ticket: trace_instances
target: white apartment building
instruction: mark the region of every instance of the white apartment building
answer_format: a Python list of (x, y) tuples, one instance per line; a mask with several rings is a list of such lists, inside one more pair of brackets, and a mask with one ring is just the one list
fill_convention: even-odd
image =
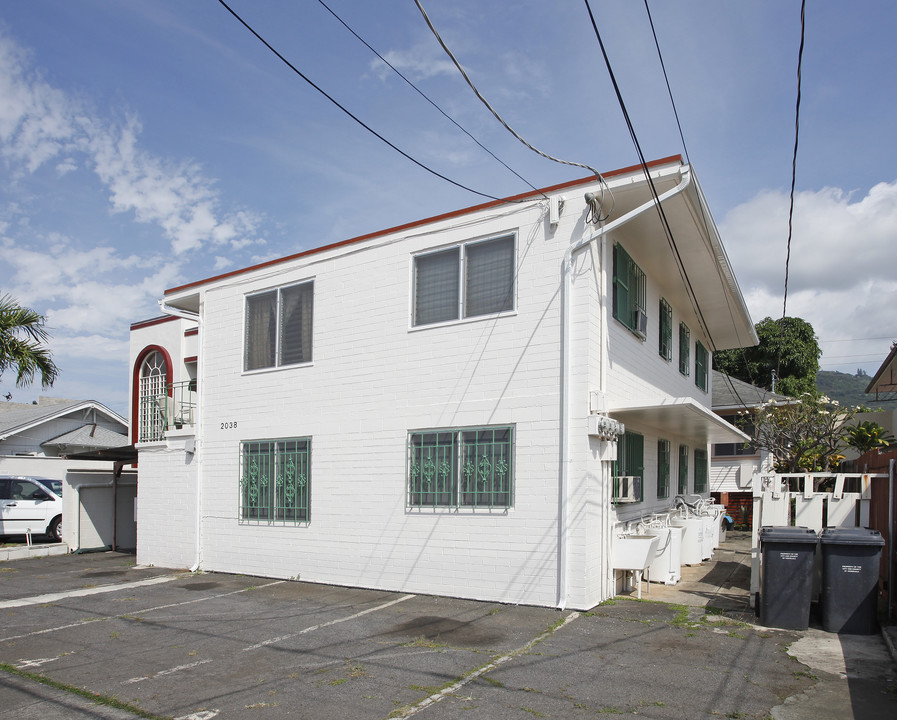
[(757, 343), (755, 331), (694, 172), (679, 156), (649, 163), (652, 185), (639, 166), (580, 180), (355, 238), (168, 290), (161, 304), (168, 317), (132, 325), (132, 425), (139, 456), (138, 563), (546, 606), (590, 608), (616, 591), (610, 548), (618, 524), (669, 506), (677, 493), (709, 493), (709, 444), (747, 439), (711, 411), (711, 351)]

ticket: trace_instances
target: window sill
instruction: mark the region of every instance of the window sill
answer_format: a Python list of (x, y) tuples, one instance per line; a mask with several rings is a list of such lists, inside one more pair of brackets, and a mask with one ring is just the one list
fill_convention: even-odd
[(314, 366), (314, 361), (310, 361), (306, 363), (298, 363), (294, 364), (246, 370), (241, 371), (241, 376), (252, 376), (275, 372), (310, 367)]
[(504, 311), (497, 313), (483, 315), (421, 325), (413, 325), (408, 327), (408, 332), (417, 332), (437, 328), (442, 328), (468, 324), (485, 321), (499, 319), (516, 316), (519, 312), (515, 309), (510, 311)]
[(471, 515), (509, 515), (513, 508), (487, 508), (465, 507), (414, 507), (406, 506), (405, 511), (406, 515)]

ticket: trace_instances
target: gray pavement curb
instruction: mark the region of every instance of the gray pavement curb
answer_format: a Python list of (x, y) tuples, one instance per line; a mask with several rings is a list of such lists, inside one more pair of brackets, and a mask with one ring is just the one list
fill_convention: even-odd
[(51, 544), (37, 544), (29, 546), (20, 546), (0, 549), (0, 562), (18, 560), (39, 557), (44, 557), (56, 555), (64, 555), (69, 553), (69, 548), (67, 544), (63, 543), (53, 543)]

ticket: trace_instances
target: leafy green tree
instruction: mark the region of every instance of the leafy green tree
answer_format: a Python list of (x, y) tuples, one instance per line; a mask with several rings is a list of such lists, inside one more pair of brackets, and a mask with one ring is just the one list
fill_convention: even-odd
[(823, 472), (833, 470), (844, 457), (841, 453), (845, 446), (845, 425), (853, 420), (855, 409), (843, 407), (826, 396), (816, 393), (805, 393), (789, 404), (777, 405), (771, 401), (755, 411), (754, 425), (755, 431), (755, 444), (774, 455), (776, 472), (785, 473)]
[(14, 368), (16, 373), (16, 387), (23, 387), (32, 383), (36, 374), (40, 375), (42, 387), (46, 389), (52, 386), (58, 375), (58, 369), (53, 361), (49, 350), (45, 345), (49, 338), (45, 317), (30, 309), (22, 306), (9, 295), (2, 295), (0, 299), (0, 376), (10, 368)]
[(872, 421), (863, 421), (846, 429), (845, 444), (862, 454), (871, 450), (887, 447), (895, 441), (895, 437), (879, 424)]
[(774, 391), (797, 398), (806, 393), (816, 393), (816, 380), (821, 352), (812, 326), (801, 318), (787, 317), (776, 320), (767, 317), (755, 325), (760, 344), (752, 347), (723, 350), (714, 353), (713, 364), (715, 369), (749, 383), (772, 390), (774, 373), (776, 378)]

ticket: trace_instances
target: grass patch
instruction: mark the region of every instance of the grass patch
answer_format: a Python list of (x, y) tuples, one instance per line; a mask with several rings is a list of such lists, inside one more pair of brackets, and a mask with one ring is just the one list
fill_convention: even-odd
[(596, 711), (601, 714), (624, 714), (624, 711), (616, 707), (612, 706), (606, 706), (601, 708)]
[(157, 715), (144, 710), (133, 704), (121, 701), (114, 697), (99, 693), (95, 693), (88, 690), (49, 679), (39, 674), (21, 670), (6, 663), (0, 663), (0, 669), (10, 674), (40, 683), (47, 686), (87, 699), (94, 703), (127, 711), (138, 717), (154, 720), (170, 720), (165, 716)]
[(519, 709), (536, 717), (546, 717), (546, 715), (534, 709), (523, 706)]
[(449, 646), (445, 643), (441, 642), (437, 639), (431, 640), (422, 635), (413, 640), (402, 644), (402, 647), (429, 648), (430, 649), (442, 649)]
[(494, 687), (503, 688), (506, 686), (502, 682), (487, 675), (484, 675), (480, 678)]

